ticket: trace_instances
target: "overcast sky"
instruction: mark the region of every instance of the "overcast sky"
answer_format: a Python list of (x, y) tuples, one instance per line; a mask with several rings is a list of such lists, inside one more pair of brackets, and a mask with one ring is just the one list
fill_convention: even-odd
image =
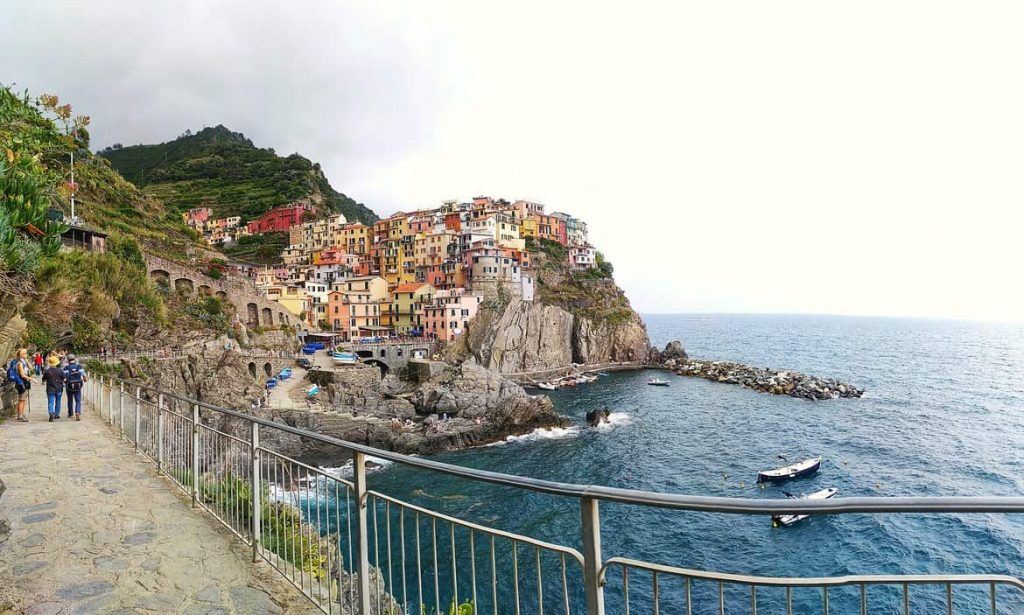
[(1022, 12), (1014, 3), (880, 2), (736, 2), (608, 3), (618, 10), (596, 8), (596, 3), (286, 2), (147, 1), (32, 2), (1, 0), (0, 81), (52, 93), (92, 116), (93, 147), (170, 140), (185, 130), (221, 123), (282, 154), (295, 151), (322, 163), (333, 185), (382, 214), (436, 205), (443, 200), (484, 194), (536, 200), (587, 219), (594, 244), (615, 264), (617, 278), (640, 311), (796, 312), (1024, 320), (1024, 102)]

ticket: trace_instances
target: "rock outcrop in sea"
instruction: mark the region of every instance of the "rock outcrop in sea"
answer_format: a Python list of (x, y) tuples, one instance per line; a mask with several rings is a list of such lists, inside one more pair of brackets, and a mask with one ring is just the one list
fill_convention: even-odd
[(726, 384), (733, 384), (772, 394), (783, 395), (811, 400), (821, 400), (841, 398), (859, 398), (866, 392), (859, 387), (830, 378), (809, 375), (794, 371), (749, 366), (735, 362), (702, 360), (689, 358), (679, 341), (672, 341), (656, 356), (656, 363), (661, 367), (683, 376), (691, 376)]

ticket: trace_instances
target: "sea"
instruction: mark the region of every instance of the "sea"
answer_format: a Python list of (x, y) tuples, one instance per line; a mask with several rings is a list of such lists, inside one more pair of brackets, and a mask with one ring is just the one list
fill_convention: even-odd
[[(863, 399), (811, 401), (761, 393), (735, 386), (671, 375), (668, 388), (645, 385), (654, 372), (615, 372), (592, 384), (549, 393), (558, 410), (572, 420), (571, 427), (541, 430), (492, 445), (432, 457), (447, 463), (549, 480), (682, 494), (750, 498), (780, 498), (835, 486), (839, 496), (1024, 496), (1024, 326), (960, 321), (793, 315), (650, 314), (643, 317), (654, 345), (680, 340), (691, 357), (732, 361), (833, 377), (867, 389)], [(769, 576), (832, 576), (853, 574), (998, 573), (1024, 578), (1024, 515), (984, 514), (814, 516), (790, 527), (773, 527), (769, 517), (682, 512), (628, 505), (601, 504), (602, 554), (702, 570)], [(474, 482), (388, 465), (370, 474), (370, 487), (409, 502), (480, 524), (579, 549), (580, 506), (574, 500)], [(631, 613), (653, 613), (653, 576), (610, 569), (605, 592), (609, 613), (625, 612), (627, 590)], [(516, 571), (523, 581), (518, 598), (508, 584), (508, 569), (499, 574), (499, 612), (539, 612), (533, 549), (520, 547)], [(756, 472), (819, 454), (824, 460), (817, 474), (781, 485), (758, 486)], [(541, 578), (546, 611), (564, 612), (559, 561), (544, 556)], [(659, 574), (658, 601), (661, 613), (686, 613), (683, 582)], [(954, 588), (956, 613), (989, 613), (988, 586)], [(911, 612), (945, 612), (945, 586), (911, 588)], [(868, 588), (869, 613), (902, 612), (901, 587)], [(693, 613), (718, 613), (718, 584), (699, 581), (691, 586)], [(830, 589), (830, 613), (860, 613), (860, 587)], [(727, 613), (753, 613), (749, 589), (728, 585), (722, 589)], [(794, 613), (824, 612), (822, 591), (801, 588), (793, 593)], [(756, 596), (758, 613), (784, 613), (784, 591), (761, 587)], [(1024, 590), (998, 589), (999, 613), (1024, 613)], [(469, 548), (460, 544), (456, 587), (464, 597), (470, 594)], [(480, 594), (491, 596), (485, 540), (478, 535), (473, 555), (479, 555)], [(597, 407), (611, 410), (611, 423), (596, 429), (585, 427), (584, 413)], [(577, 583), (569, 583), (570, 612), (581, 612), (583, 598)], [(510, 564), (510, 547), (499, 545), (498, 568)], [(432, 604), (433, 572), (427, 573), (426, 602)], [(442, 562), (438, 588), (452, 581)], [(478, 612), (493, 612), (488, 598), (480, 598)], [(442, 611), (451, 596), (440, 588)], [(442, 532), (442, 561), (448, 543)]]

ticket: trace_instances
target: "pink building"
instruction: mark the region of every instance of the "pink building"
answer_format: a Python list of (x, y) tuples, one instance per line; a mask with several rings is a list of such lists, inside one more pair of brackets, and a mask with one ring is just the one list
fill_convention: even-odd
[(464, 333), (468, 324), (476, 314), (483, 297), (479, 295), (467, 293), (464, 288), (446, 290), (440, 290), (436, 292), (431, 303), (424, 306), (424, 313), (423, 322), (425, 335), (449, 342)]

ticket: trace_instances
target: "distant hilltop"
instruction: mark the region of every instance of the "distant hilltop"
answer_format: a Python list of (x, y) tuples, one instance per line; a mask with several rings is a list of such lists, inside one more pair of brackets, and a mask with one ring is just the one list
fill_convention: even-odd
[(271, 148), (259, 148), (243, 134), (220, 125), (195, 132), (187, 131), (176, 139), (163, 143), (126, 146), (116, 144), (99, 152), (122, 175), (149, 195), (159, 198), (171, 209), (181, 212), (200, 206), (211, 208), (216, 217), (240, 216), (244, 219), (254, 219), (276, 207), (293, 202), (308, 203), (322, 214), (343, 214), (347, 220), (372, 224), (379, 218), (371, 209), (333, 188), (319, 165), (296, 153), (281, 158)]

